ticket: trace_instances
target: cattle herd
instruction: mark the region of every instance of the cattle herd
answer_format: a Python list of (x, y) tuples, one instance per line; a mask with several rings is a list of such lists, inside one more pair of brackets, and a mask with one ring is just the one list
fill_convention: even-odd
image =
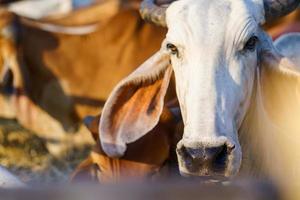
[[(300, 114), (299, 84), (300, 68), (300, 19), (299, 0), (121, 0), (93, 0), (89, 1), (55, 0), (35, 0), (5, 1), (0, 0), (0, 117), (13, 119), (46, 141), (49, 152), (58, 156), (64, 151), (87, 144), (94, 146), (88, 157), (80, 163), (70, 178), (71, 182), (117, 183), (126, 180), (145, 180), (158, 181), (173, 177), (210, 177), (214, 179), (227, 180), (245, 176), (273, 181), (279, 186), (286, 199), (296, 200), (300, 198), (300, 134), (299, 118)], [(0, 166), (0, 186), (21, 187), (27, 185)]]

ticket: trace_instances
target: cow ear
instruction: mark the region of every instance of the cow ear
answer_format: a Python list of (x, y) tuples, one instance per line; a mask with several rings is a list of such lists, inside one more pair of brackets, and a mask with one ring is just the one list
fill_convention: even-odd
[(282, 73), (289, 75), (296, 76), (300, 76), (300, 56), (299, 58), (300, 52), (300, 34), (298, 33), (294, 33), (292, 34), (288, 34), (284, 35), (276, 40), (274, 43), (274, 45), (269, 43), (268, 48), (263, 49), (262, 57), (262, 61), (263, 65), (270, 68)]
[(142, 137), (156, 126), (158, 122), (164, 106), (164, 98), (166, 94), (172, 73), (169, 57), (166, 53), (160, 51), (155, 54), (130, 75), (119, 83), (114, 89), (103, 108), (99, 126), (99, 131), (102, 147), (106, 154), (111, 157), (119, 157), (123, 156), (127, 148), (127, 144), (131, 143)]

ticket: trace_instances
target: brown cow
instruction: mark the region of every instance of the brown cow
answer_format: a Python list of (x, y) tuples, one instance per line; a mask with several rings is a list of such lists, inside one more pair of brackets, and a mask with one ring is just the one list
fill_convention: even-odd
[(99, 182), (103, 183), (133, 180), (160, 180), (168, 177), (174, 172), (178, 174), (173, 168), (176, 162), (175, 147), (181, 136), (179, 114), (175, 112), (178, 107), (177, 101), (168, 104), (168, 106), (164, 108), (159, 122), (153, 130), (143, 137), (135, 142), (128, 145), (128, 148), (125, 154), (122, 158), (112, 158), (107, 156), (101, 147), (98, 128), (100, 116), (94, 117), (88, 117), (85, 123), (92, 134), (96, 142), (94, 149), (90, 154), (90, 156), (77, 167), (71, 178), (72, 182), (80, 182), (84, 181), (93, 182)]
[(36, 132), (41, 136), (51, 140), (56, 144), (62, 142), (66, 146), (90, 141), (85, 128), (80, 126), (80, 122), (84, 116), (98, 114), (110, 91), (117, 82), (131, 72), (159, 47), (165, 33), (164, 29), (146, 23), (140, 18), (135, 1), (120, 4), (119, 1), (112, 0), (75, 11), (65, 16), (53, 17), (37, 20), (19, 17), (19, 30), (16, 44), (9, 38), (2, 39), (12, 48), (11, 56), (3, 55), (4, 63), (17, 63), (16, 67), (11, 64), (3, 74), (9, 80), (3, 89), (8, 90), (13, 87), (13, 92), (2, 96), (0, 100), (5, 108), (0, 110), (0, 116), (17, 118), (22, 125)]
[[(1, 90), (0, 100), (1, 110), (1, 116), (4, 117), (11, 118), (15, 116), (13, 107), (11, 105), (11, 101), (7, 99), (7, 95), (11, 94), (12, 90), (11, 84), (17, 87), (21, 87), (22, 82), (17, 80), (21, 80), (19, 69), (17, 62), (16, 53), (16, 48), (14, 38), (14, 34), (12, 30), (10, 25), (14, 18), (11, 14), (7, 12), (3, 9), (0, 9), (0, 31), (1, 29), (0, 38), (0, 74), (1, 82), (0, 86)], [(12, 80), (12, 74), (15, 74), (14, 80)]]

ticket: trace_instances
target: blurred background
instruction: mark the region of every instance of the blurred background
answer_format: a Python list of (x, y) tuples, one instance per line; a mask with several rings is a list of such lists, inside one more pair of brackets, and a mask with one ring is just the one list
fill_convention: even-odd
[(160, 44), (165, 34), (164, 29), (144, 22), (139, 15), (138, 9), (140, 1), (96, 0), (38, 0), (36, 1), (0, 1), (2, 8), (0, 12), (0, 71), (1, 75), (0, 120), (1, 131), (0, 138), (0, 164), (15, 173), (25, 182), (33, 184), (60, 182), (66, 182), (71, 173), (80, 162), (88, 156), (90, 150), (94, 143), (91, 134), (82, 124), (83, 119), (89, 115), (95, 116), (99, 114), (109, 93), (116, 84), (160, 48)]

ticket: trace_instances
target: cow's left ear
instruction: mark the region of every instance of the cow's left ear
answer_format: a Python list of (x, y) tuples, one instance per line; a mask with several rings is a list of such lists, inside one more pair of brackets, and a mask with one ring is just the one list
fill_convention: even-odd
[(111, 157), (119, 157), (123, 156), (127, 148), (127, 144), (131, 143), (137, 140), (153, 129), (157, 125), (164, 106), (164, 98), (166, 94), (171, 77), (172, 71), (168, 54), (160, 51), (155, 54), (131, 74), (117, 85), (109, 97), (103, 109), (99, 126), (99, 131), (102, 147), (106, 154)]
[(265, 66), (285, 74), (295, 76), (300, 76), (300, 33), (291, 33), (282, 36), (275, 41), (273, 46), (270, 41), (265, 41), (264, 49), (262, 51), (262, 62), (263, 66)]

